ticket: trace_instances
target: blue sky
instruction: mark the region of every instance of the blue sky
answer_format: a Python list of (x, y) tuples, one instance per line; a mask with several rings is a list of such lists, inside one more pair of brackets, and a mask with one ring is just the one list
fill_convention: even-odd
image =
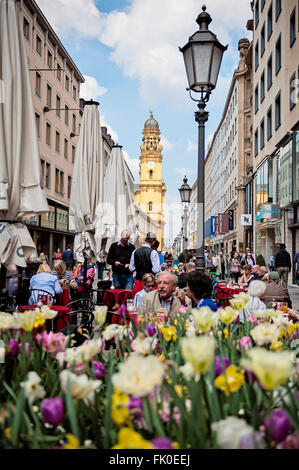
[[(210, 140), (220, 121), (227, 93), (234, 70), (238, 64), (238, 40), (242, 37), (251, 38), (251, 33), (246, 30), (247, 19), (251, 19), (250, 0), (209, 0), (202, 2), (195, 0), (53, 0), (37, 0), (38, 4), (82, 73), (86, 78), (86, 83), (82, 90), (83, 97), (97, 99), (100, 103), (100, 116), (103, 124), (108, 124), (113, 137), (122, 145), (128, 162), (138, 184), (138, 167), (143, 126), (151, 108), (159, 123), (162, 136), (163, 154), (163, 177), (166, 183), (166, 235), (172, 240), (180, 230), (181, 222), (177, 214), (180, 206), (178, 189), (186, 172), (190, 186), (195, 182), (197, 171), (197, 126), (194, 120), (195, 103), (191, 101), (186, 91), (187, 83), (182, 55), (177, 46), (183, 46), (198, 28), (196, 21), (203, 2), (213, 19), (210, 28), (222, 43), (229, 46), (225, 53), (218, 82), (207, 107), (210, 114), (205, 137)], [(170, 217), (169, 207), (176, 213), (176, 217)]]

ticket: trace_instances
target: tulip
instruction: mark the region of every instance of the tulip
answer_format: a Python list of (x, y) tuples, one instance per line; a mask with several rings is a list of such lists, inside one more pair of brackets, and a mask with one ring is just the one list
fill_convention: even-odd
[(242, 338), (237, 341), (241, 349), (249, 350), (252, 346), (251, 338), (247, 336), (243, 336)]
[(287, 438), (276, 447), (279, 449), (299, 449), (299, 434), (295, 432), (294, 434), (287, 436)]
[(214, 360), (215, 370), (215, 377), (217, 377), (222, 374), (226, 369), (226, 368), (230, 366), (230, 361), (224, 356), (216, 356)]
[(42, 401), (41, 405), (41, 409), (44, 421), (45, 422), (50, 424), (54, 426), (56, 426), (62, 422), (64, 418), (64, 408), (63, 401), (61, 397), (54, 397), (52, 398), (47, 398)]
[(94, 374), (97, 379), (100, 379), (104, 378), (106, 370), (104, 364), (98, 361), (93, 361), (93, 370)]
[(150, 442), (152, 443), (155, 449), (174, 449), (171, 440), (165, 437), (159, 437), (154, 439)]
[(6, 349), (6, 353), (8, 356), (12, 356), (14, 357), (18, 355), (19, 353), (19, 347), (18, 342), (14, 339), (10, 339), (8, 342)]
[(267, 416), (264, 422), (266, 433), (270, 437), (277, 443), (279, 443), (284, 440), (285, 440), (288, 435), (292, 429), (292, 425), (288, 415), (286, 411), (282, 409), (283, 410), (275, 410)]
[(156, 331), (155, 326), (152, 324), (148, 324), (146, 327), (146, 331), (148, 335), (148, 336), (153, 337), (155, 335)]
[(238, 447), (240, 449), (264, 449), (265, 447), (265, 443), (260, 433), (256, 432), (252, 433), (241, 437)]
[(126, 318), (124, 317), (128, 316), (128, 311), (126, 305), (122, 304), (119, 308), (119, 314), (122, 318)]
[(142, 416), (142, 411), (143, 407), (142, 398), (137, 396), (136, 397), (132, 396), (131, 395), (128, 407), (129, 410), (135, 410), (134, 412), (134, 416), (136, 419)]

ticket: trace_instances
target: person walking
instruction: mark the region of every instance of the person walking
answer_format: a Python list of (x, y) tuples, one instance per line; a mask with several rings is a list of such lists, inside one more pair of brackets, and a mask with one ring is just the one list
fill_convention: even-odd
[(67, 245), (66, 251), (65, 249), (62, 254), (62, 259), (65, 263), (67, 267), (68, 270), (72, 271), (73, 267), (75, 263), (73, 255), (73, 252), (71, 248), (71, 245)]
[(152, 249), (157, 251), (159, 256), (160, 264), (161, 265), (165, 263), (165, 259), (161, 251), (158, 251), (158, 248), (160, 244), (160, 242), (156, 239), (152, 244), (152, 246), (151, 244)]
[(97, 262), (96, 262), (98, 270), (98, 280), (102, 280), (103, 278), (103, 274), (105, 267), (107, 259), (107, 253), (103, 245), (102, 245), (101, 249), (97, 257)]
[(156, 274), (161, 271), (159, 256), (157, 251), (152, 249), (152, 243), (156, 240), (156, 236), (149, 232), (146, 236), (144, 243), (140, 248), (134, 250), (131, 255), (130, 263), (129, 268), (132, 274), (136, 270), (136, 281), (134, 287), (134, 293), (136, 293), (143, 289), (142, 279), (145, 273), (149, 273)]
[(213, 265), (212, 258), (212, 257), (209, 251), (207, 252), (206, 263), (205, 262), (206, 266), (206, 267), (209, 272), (215, 272), (215, 269)]
[(130, 233), (127, 229), (122, 231), (120, 240), (111, 244), (108, 254), (107, 259), (107, 264), (112, 265), (113, 279), (113, 284), (116, 289), (127, 289), (132, 290), (134, 282), (133, 279), (133, 275), (129, 268), (131, 256), (135, 249), (135, 246), (129, 242), (130, 237)]
[(285, 244), (277, 244), (276, 247), (275, 264), (275, 268), (278, 273), (279, 273), (281, 284), (282, 286), (287, 287), (288, 281), (288, 276), (291, 269), (291, 258), (285, 247)]
[(218, 268), (221, 274), (221, 279), (224, 280), (226, 275), (226, 261), (223, 252), (220, 252), (218, 258)]
[(250, 265), (252, 266), (256, 264), (255, 257), (251, 252), (250, 248), (248, 246), (245, 250), (245, 252), (241, 257), (241, 258), (240, 262), (242, 266), (247, 265), (245, 264)]
[(299, 286), (299, 251), (297, 252), (296, 253), (294, 258), (295, 270), (295, 281), (298, 286)]
[(241, 266), (239, 254), (237, 251), (235, 251), (231, 259), (229, 277), (231, 278), (237, 283), (240, 276)]

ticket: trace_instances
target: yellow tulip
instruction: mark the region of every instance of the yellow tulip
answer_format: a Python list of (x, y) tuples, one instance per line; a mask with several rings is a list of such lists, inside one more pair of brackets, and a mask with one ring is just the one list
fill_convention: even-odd
[(132, 429), (125, 427), (120, 430), (118, 436), (118, 443), (111, 449), (154, 449), (154, 446), (150, 442), (146, 440), (138, 433)]
[(228, 306), (224, 308), (226, 309), (219, 309), (220, 316), (220, 320), (227, 325), (231, 324), (236, 318), (238, 315), (238, 311), (235, 310), (231, 307)]
[(34, 327), (37, 316), (37, 315), (36, 311), (32, 310), (28, 310), (30, 311), (26, 311), (23, 313), (16, 312), (13, 314), (15, 319), (22, 329), (26, 331), (27, 332), (31, 332)]
[(205, 333), (209, 332), (214, 325), (215, 325), (219, 318), (219, 316), (217, 312), (213, 312), (209, 307), (201, 307), (197, 309), (192, 309), (191, 313), (195, 324), (197, 329), (199, 329), (201, 332)]
[(226, 369), (224, 374), (218, 376), (214, 381), (215, 387), (225, 392), (226, 396), (228, 396), (232, 393), (237, 391), (242, 386), (245, 381), (244, 375), (244, 371), (238, 371), (238, 369), (235, 365), (231, 365)]
[(177, 340), (177, 336), (175, 327), (171, 326), (169, 327), (162, 327), (161, 329), (161, 333), (162, 333), (165, 340), (167, 341), (171, 341), (171, 340), (175, 341)]
[(231, 307), (239, 311), (243, 309), (248, 305), (249, 301), (249, 295), (244, 293), (239, 293), (241, 294), (236, 294), (232, 297), (234, 298), (230, 300)]
[(66, 435), (67, 439), (67, 443), (62, 447), (65, 449), (78, 449), (79, 447), (79, 442), (78, 440), (73, 434), (69, 433), (67, 434)]
[(180, 345), (183, 357), (186, 361), (190, 362), (195, 372), (204, 373), (209, 369), (214, 359), (214, 354), (216, 343), (214, 338), (210, 336), (205, 335), (200, 337), (188, 337), (182, 338)]

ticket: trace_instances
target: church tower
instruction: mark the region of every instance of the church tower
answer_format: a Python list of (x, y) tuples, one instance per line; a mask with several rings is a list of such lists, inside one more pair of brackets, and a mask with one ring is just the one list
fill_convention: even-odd
[(140, 172), (139, 170), (140, 180), (139, 189), (135, 192), (134, 201), (147, 216), (157, 223), (158, 230), (156, 235), (160, 243), (159, 250), (164, 250), (164, 200), (166, 189), (165, 183), (162, 178), (162, 157), (161, 153), (163, 148), (160, 143), (160, 131), (158, 122), (154, 119), (152, 111), (150, 111), (150, 116), (147, 120), (144, 125), (141, 149), (140, 162)]

